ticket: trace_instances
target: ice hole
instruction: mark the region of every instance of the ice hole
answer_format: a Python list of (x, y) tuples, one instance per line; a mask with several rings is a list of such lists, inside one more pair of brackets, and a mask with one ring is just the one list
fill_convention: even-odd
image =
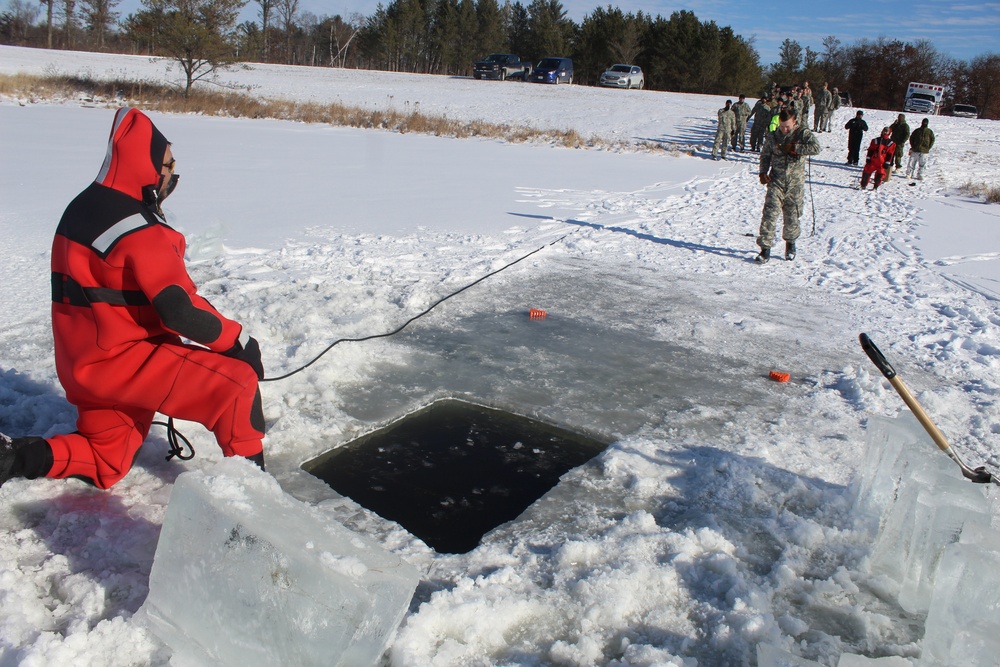
[(383, 517), (397, 522), (437, 552), (465, 553), (475, 548), (488, 531), (515, 518), (556, 484), (562, 475), (598, 455), (608, 444), (592, 437), (509, 412), (454, 399), (445, 399), (434, 403), (391, 424), (303, 464), (303, 469), (326, 482), (331, 488)]

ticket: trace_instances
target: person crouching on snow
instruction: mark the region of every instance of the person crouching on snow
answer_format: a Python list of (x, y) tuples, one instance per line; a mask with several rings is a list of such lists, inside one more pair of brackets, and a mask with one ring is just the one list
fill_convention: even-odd
[(892, 168), (896, 145), (891, 138), (891, 131), (890, 127), (884, 127), (881, 132), (881, 136), (872, 140), (867, 153), (866, 163), (862, 173), (861, 182), (861, 190), (866, 189), (869, 181), (874, 173), (874, 183), (873, 190), (877, 190), (881, 183), (887, 176), (887, 170)]
[(105, 490), (127, 475), (157, 413), (201, 423), (213, 432), (225, 456), (244, 456), (264, 468), (263, 443), (265, 428), (258, 382), (264, 375), (258, 343), (238, 323), (221, 315), (198, 291), (184, 266), (185, 237), (167, 225), (160, 206), (178, 183), (171, 145), (142, 111), (125, 107), (116, 112), (104, 163), (96, 179), (68, 205), (58, 225), (52, 247), (52, 323), (57, 374), (70, 402), (78, 408), (77, 432), (46, 438), (0, 436), (0, 485), (13, 477), (80, 477)]

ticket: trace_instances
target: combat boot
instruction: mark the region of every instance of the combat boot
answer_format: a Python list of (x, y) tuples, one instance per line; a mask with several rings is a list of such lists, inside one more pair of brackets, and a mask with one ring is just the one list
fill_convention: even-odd
[(0, 487), (11, 478), (20, 477), (32, 479), (46, 475), (52, 467), (53, 459), (51, 448), (43, 438), (33, 436), (12, 438), (0, 432)]
[(794, 242), (786, 242), (785, 247), (785, 259), (789, 261), (794, 260), (796, 253), (796, 247)]
[(769, 261), (770, 257), (770, 248), (766, 247), (762, 247), (759, 254), (755, 257), (755, 262), (759, 264), (765, 264)]

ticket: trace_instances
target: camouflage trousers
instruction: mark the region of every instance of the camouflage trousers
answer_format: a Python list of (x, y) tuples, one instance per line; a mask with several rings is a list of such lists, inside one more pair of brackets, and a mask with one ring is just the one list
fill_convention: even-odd
[(746, 138), (745, 140), (747, 122), (741, 123), (737, 121), (735, 134), (734, 132), (730, 139), (730, 145), (735, 150), (738, 146), (741, 151), (745, 150), (746, 144)]
[(716, 159), (721, 149), (721, 156), (724, 160), (726, 157), (731, 138), (731, 133), (720, 128), (717, 131), (712, 151), (712, 157)]
[(817, 106), (814, 117), (813, 131), (816, 132), (828, 131), (829, 121), (828, 114), (829, 116), (829, 111)]
[(787, 187), (783, 187), (772, 181), (767, 188), (757, 244), (762, 248), (771, 248), (774, 244), (776, 229), (779, 215), (783, 216), (782, 239), (787, 242), (795, 242), (800, 234), (799, 218), (804, 197), (804, 183), (794, 183)]

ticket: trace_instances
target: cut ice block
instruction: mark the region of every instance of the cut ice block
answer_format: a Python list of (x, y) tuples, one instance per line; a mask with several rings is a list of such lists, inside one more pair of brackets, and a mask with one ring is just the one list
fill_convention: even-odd
[(887, 575), (900, 585), (898, 603), (909, 613), (927, 613), (939, 560), (946, 547), (958, 541), (964, 528), (990, 525), (990, 508), (981, 485), (973, 484), (951, 470), (942, 471), (935, 466), (915, 463), (906, 479), (900, 484), (895, 501), (889, 507), (883, 527), (877, 537), (871, 561), (872, 572)]
[(801, 658), (770, 644), (761, 643), (757, 645), (757, 660), (758, 667), (822, 667), (821, 663)]
[(903, 657), (893, 656), (874, 658), (850, 654), (842, 654), (839, 659), (836, 667), (914, 667), (913, 663), (908, 659)]
[(879, 516), (879, 525), (871, 560), (872, 572), (888, 576), (899, 585), (898, 603), (909, 613), (927, 613), (937, 566), (944, 549), (958, 540), (965, 527), (990, 525), (991, 510), (982, 485), (973, 484), (964, 478), (956, 465), (941, 452), (909, 412), (895, 420), (873, 418), (869, 426), (868, 451), (857, 498), (858, 505), (869, 509), (869, 517)]
[(318, 511), (284, 494), (275, 480), (242, 458), (224, 459), (210, 473), (190, 472), (178, 476), (165, 517), (150, 575), (149, 595), (138, 615), (173, 651), (172, 665), (238, 666), (269, 665), (373, 665), (380, 658), (407, 609), (419, 578), (415, 569), (375, 543), (320, 515)]
[(937, 447), (912, 413), (905, 411), (895, 418), (872, 416), (868, 420), (865, 458), (854, 483), (855, 509), (861, 518), (867, 521), (873, 532), (882, 528), (888, 511), (898, 494), (900, 484), (909, 477), (912, 468), (916, 465), (930, 466), (944, 471), (955, 465)]
[(988, 527), (966, 530), (960, 543), (950, 545), (942, 556), (926, 621), (919, 667), (996, 667), (1000, 662), (1000, 591), (996, 578), (1000, 570), (1000, 537)]

